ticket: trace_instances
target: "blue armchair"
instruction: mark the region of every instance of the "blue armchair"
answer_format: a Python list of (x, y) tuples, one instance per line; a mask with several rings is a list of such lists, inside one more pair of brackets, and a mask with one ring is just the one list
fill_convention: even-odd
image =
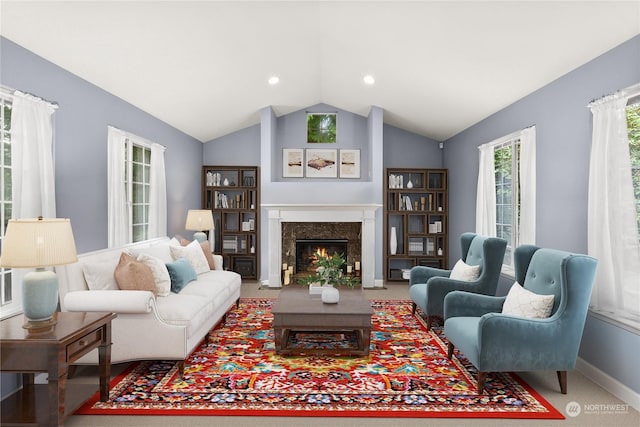
[(553, 249), (545, 249), (530, 245), (524, 245), (517, 248), (514, 253), (516, 280), (527, 290), (540, 295), (555, 295), (550, 317), (539, 319), (503, 314), (502, 309), (506, 297), (494, 297), (463, 292), (451, 292), (445, 299), (444, 307), (445, 315), (444, 331), (448, 342), (448, 356), (450, 360), (456, 347), (478, 370), (478, 394), (483, 393), (488, 372), (548, 370), (556, 370), (562, 394), (567, 394), (567, 371), (574, 369), (587, 313), (597, 262), (594, 258), (584, 255), (577, 255)]
[(427, 329), (430, 329), (434, 317), (443, 317), (444, 313), (443, 305), (445, 296), (451, 291), (460, 290), (490, 295), (495, 295), (502, 265), (507, 242), (502, 238), (480, 236), (474, 233), (462, 233), (460, 238), (461, 246), (461, 258), (467, 265), (480, 266), (480, 276), (475, 280), (470, 282), (450, 279), (451, 270), (447, 270), (421, 266), (413, 267), (410, 272), (409, 289), (410, 296), (413, 302), (412, 306), (414, 314), (418, 306), (425, 313), (427, 322)]

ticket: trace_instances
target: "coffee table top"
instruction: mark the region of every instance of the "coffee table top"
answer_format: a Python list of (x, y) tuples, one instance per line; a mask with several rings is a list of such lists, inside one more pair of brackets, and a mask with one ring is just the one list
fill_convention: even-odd
[(294, 286), (296, 285), (282, 288), (277, 299), (272, 308), (273, 315), (286, 314), (333, 314), (352, 315), (354, 314), (371, 315), (373, 312), (370, 302), (365, 297), (361, 288), (353, 288), (339, 287), (340, 297), (338, 304), (327, 304), (322, 302), (321, 295), (313, 295), (309, 294), (309, 289), (305, 286)]

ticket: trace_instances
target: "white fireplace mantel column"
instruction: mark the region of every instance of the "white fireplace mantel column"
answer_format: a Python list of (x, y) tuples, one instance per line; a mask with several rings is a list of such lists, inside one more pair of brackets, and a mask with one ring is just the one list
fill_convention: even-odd
[(302, 205), (262, 205), (268, 212), (268, 262), (268, 287), (281, 288), (282, 244), (282, 222), (361, 222), (361, 279), (363, 288), (373, 288), (375, 284), (375, 212), (381, 205), (375, 204), (340, 205), (329, 205), (325, 204), (319, 205), (308, 204)]

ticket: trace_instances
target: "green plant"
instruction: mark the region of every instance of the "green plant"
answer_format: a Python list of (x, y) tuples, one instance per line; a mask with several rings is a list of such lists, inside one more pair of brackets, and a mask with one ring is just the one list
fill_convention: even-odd
[(324, 255), (316, 251), (316, 273), (310, 275), (306, 277), (298, 279), (299, 284), (308, 285), (318, 283), (322, 285), (329, 284), (336, 286), (344, 285), (349, 287), (353, 287), (360, 283), (359, 279), (349, 275), (345, 275), (342, 267), (347, 263), (343, 255), (336, 252), (332, 255)]

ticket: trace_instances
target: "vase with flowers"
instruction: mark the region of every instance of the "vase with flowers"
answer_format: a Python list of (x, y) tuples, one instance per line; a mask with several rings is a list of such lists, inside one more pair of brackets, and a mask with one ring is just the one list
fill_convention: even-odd
[(339, 299), (339, 291), (334, 287), (343, 286), (353, 287), (361, 283), (359, 279), (350, 275), (344, 273), (343, 267), (346, 263), (344, 255), (336, 252), (332, 255), (315, 252), (315, 262), (316, 272), (306, 277), (299, 279), (298, 282), (304, 285), (313, 286), (322, 286), (322, 301), (328, 303), (337, 303)]

